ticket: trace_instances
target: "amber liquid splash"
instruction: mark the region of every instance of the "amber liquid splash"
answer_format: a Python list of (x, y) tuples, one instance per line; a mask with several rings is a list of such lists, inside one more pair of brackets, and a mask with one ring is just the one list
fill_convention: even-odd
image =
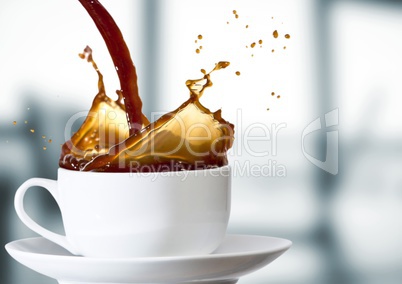
[(105, 40), (119, 76), (121, 90), (117, 91), (119, 97), (115, 102), (106, 95), (102, 75), (98, 69), (92, 57), (92, 51), (88, 46), (80, 56), (92, 64), (99, 76), (98, 87), (98, 92), (86, 119), (78, 131), (63, 145), (59, 165), (66, 169), (86, 171), (123, 172), (152, 172), (205, 169), (227, 165), (227, 152), (232, 146), (234, 134), (234, 126), (221, 117), (221, 111), (212, 112), (201, 104), (199, 100), (206, 88), (212, 86), (210, 76), (211, 72), (227, 67), (230, 62), (219, 62), (212, 71), (197, 80), (188, 80), (186, 84), (190, 92), (190, 98), (175, 110), (166, 114), (151, 124), (141, 112), (142, 104), (138, 92), (136, 72), (127, 47), (119, 29), (109, 14), (98, 1), (90, 0), (80, 0), (94, 21)]

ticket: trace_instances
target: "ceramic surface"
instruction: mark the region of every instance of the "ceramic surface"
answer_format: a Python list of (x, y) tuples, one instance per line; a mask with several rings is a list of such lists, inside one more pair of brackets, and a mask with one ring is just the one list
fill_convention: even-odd
[[(71, 171), (59, 168), (57, 181), (39, 178), (34, 178), (27, 181), (18, 189), (15, 198), (15, 207), (18, 215), (25, 225), (40, 235), (65, 248), (74, 254), (92, 257), (132, 257), (173, 256), (209, 254), (219, 246), (225, 235), (230, 213), (230, 186), (231, 174), (229, 166), (219, 168), (203, 170), (153, 173), (104, 173)], [(50, 192), (60, 207), (66, 236), (56, 234), (42, 227), (30, 218), (24, 209), (23, 199), (28, 188), (37, 186), (44, 187)]]
[(11, 256), (24, 265), (40, 273), (58, 280), (60, 284), (114, 284), (121, 283), (128, 284), (151, 283), (189, 283), (193, 284), (198, 283), (207, 284), (216, 283), (229, 284), (236, 283), (240, 277), (264, 267), (289, 249), (292, 243), (288, 240), (284, 239), (262, 236), (236, 235), (228, 235), (218, 249), (213, 253), (208, 255), (173, 257), (123, 258), (112, 259), (108, 258), (95, 258), (75, 256), (59, 246), (41, 237), (20, 240), (12, 242), (6, 245), (6, 249)]

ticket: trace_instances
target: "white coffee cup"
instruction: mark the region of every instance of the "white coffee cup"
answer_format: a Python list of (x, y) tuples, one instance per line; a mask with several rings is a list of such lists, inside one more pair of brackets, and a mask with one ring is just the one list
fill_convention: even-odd
[[(108, 173), (72, 171), (59, 168), (57, 181), (39, 178), (32, 178), (23, 183), (17, 191), (15, 197), (15, 207), (19, 217), (25, 225), (37, 233), (65, 248), (74, 254), (90, 257), (105, 257), (109, 258), (128, 257), (176, 256), (209, 254), (218, 247), (225, 235), (230, 213), (230, 194), (231, 173), (229, 165), (219, 168), (202, 170), (152, 173)], [(51, 193), (60, 208), (66, 236), (49, 231), (32, 220), (24, 210), (23, 201), (26, 191), (33, 186), (43, 187)]]

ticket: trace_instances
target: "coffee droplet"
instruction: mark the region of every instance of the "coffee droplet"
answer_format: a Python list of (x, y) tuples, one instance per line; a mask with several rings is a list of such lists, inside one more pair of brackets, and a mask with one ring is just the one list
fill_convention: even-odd
[(30, 132), (33, 133), (36, 131), (34, 129), (30, 129)]
[(240, 71), (236, 71), (235, 73), (238, 77), (239, 76), (241, 75)]
[(49, 138), (48, 143), (52, 143), (52, 139), (50, 139)]
[(197, 55), (198, 54), (200, 53), (200, 49), (197, 48), (196, 51)]
[(263, 40), (260, 39), (258, 42), (261, 46), (262, 42), (263, 44)]
[(287, 39), (290, 39), (290, 35), (289, 34), (285, 34), (285, 36), (283, 36)]
[(267, 108), (267, 111), (271, 110), (269, 109), (271, 108)]
[(272, 92), (271, 95), (274, 96), (275, 94), (275, 92)]
[(43, 146), (43, 150), (46, 150), (48, 148), (45, 146)]
[(279, 100), (281, 96), (279, 95), (277, 97)]
[(285, 51), (286, 47), (286, 46), (284, 46), (283, 48)]
[(273, 49), (270, 51), (273, 53), (276, 51)]
[(239, 15), (238, 15), (236, 10), (233, 10), (233, 13), (236, 19), (240, 18), (239, 17)]
[(201, 46), (199, 46), (200, 51), (203, 47)]
[(276, 29), (273, 33), (273, 37), (276, 38), (278, 38), (278, 32)]
[(252, 47), (250, 48), (254, 48), (256, 44), (254, 41), (250, 46)]
[(199, 40), (203, 39), (203, 37), (200, 33), (200, 35), (198, 35), (198, 39), (201, 39)]
[(16, 125), (17, 123), (17, 121), (13, 121), (13, 125)]
[(26, 124), (29, 122), (26, 120), (23, 122)]
[(249, 25), (246, 25), (245, 28), (249, 28)]
[[(216, 63), (214, 68), (210, 73), (216, 70), (218, 70), (226, 68), (230, 65), (230, 62), (226, 61), (221, 61), (217, 63)], [(191, 79), (190, 81), (192, 81)]]

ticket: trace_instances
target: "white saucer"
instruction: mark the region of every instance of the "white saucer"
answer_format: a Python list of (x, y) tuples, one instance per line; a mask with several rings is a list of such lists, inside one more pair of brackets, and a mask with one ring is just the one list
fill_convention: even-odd
[(234, 235), (228, 235), (220, 247), (213, 253), (209, 255), (173, 257), (125, 258), (114, 259), (81, 257), (72, 255), (61, 247), (41, 237), (20, 240), (8, 243), (5, 247), (9, 254), (20, 263), (40, 273), (58, 280), (60, 284), (113, 284), (122, 283), (127, 284), (150, 283), (187, 283), (191, 284), (234, 283), (242, 276), (259, 269), (270, 263), (290, 248), (292, 242), (284, 239), (262, 236)]

